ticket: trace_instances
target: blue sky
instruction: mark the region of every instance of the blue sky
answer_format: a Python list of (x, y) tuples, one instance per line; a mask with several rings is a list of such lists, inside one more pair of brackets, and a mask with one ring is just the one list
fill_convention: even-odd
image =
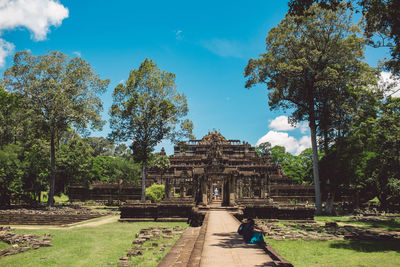
[[(287, 1), (166, 1), (116, 1), (90, 0), (86, 1), (20, 0), (2, 0), (0, 4), (0, 73), (12, 64), (12, 54), (16, 51), (29, 49), (34, 55), (44, 54), (48, 51), (58, 50), (71, 56), (79, 56), (88, 61), (100, 76), (111, 80), (108, 90), (102, 97), (104, 104), (104, 119), (108, 119), (108, 110), (112, 102), (111, 93), (118, 83), (127, 79), (130, 70), (138, 68), (145, 58), (152, 58), (162, 70), (175, 73), (177, 88), (187, 96), (190, 111), (188, 116), (194, 123), (194, 133), (197, 138), (204, 136), (209, 130), (218, 129), (226, 138), (244, 140), (254, 145), (264, 136), (275, 144), (285, 145), (290, 152), (297, 153), (309, 145), (307, 125), (301, 125), (294, 129), (285, 124), (285, 113), (277, 111), (271, 112), (267, 104), (267, 92), (265, 86), (257, 86), (249, 90), (245, 89), (243, 73), (248, 60), (265, 51), (264, 41), (269, 29), (277, 25), (287, 12)], [(367, 49), (367, 62), (374, 66), (385, 54), (380, 50)], [(106, 136), (110, 131), (107, 124), (101, 132), (94, 132), (93, 136)], [(164, 146), (170, 155), (173, 151), (172, 146), (166, 142), (157, 147)]]

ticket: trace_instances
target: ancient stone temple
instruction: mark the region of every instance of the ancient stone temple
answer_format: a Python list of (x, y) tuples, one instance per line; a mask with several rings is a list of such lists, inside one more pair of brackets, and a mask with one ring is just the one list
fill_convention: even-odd
[[(217, 131), (211, 131), (200, 140), (191, 140), (174, 147), (174, 155), (170, 156), (170, 168), (164, 172), (150, 167), (147, 173), (146, 187), (156, 183), (165, 185), (166, 192), (164, 200), (160, 203), (144, 204), (134, 201), (128, 201), (120, 207), (121, 213), (121, 221), (154, 220), (160, 221), (181, 220), (187, 220), (192, 225), (200, 225), (208, 209), (222, 208), (226, 209), (238, 218), (248, 217), (274, 219), (285, 219), (306, 220), (313, 219), (314, 207), (309, 204), (314, 202), (314, 186), (293, 184), (271, 160), (268, 154), (260, 156), (249, 143), (238, 140), (228, 140)], [(160, 153), (165, 154), (164, 149)]]
[(293, 202), (297, 203), (308, 201), (313, 202), (314, 194), (313, 186), (291, 184), (291, 180), (282, 173), (279, 167), (272, 162), (268, 154), (260, 157), (249, 143), (238, 140), (228, 140), (218, 132), (214, 130), (206, 135), (200, 140), (191, 140), (179, 146), (175, 146), (174, 153), (170, 158), (171, 167), (166, 173), (162, 174), (153, 169), (149, 169), (148, 178), (149, 185), (155, 182), (165, 184), (167, 198), (179, 197), (193, 200), (198, 205), (208, 205), (215, 200), (222, 199), (222, 206), (234, 206), (250, 202)]

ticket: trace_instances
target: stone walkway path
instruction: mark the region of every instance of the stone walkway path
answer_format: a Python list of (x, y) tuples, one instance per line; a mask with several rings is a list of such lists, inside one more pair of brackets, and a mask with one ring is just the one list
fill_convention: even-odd
[(219, 266), (217, 267), (232, 266), (238, 267), (243, 266), (276, 266), (271, 258), (267, 255), (263, 249), (254, 244), (246, 244), (241, 236), (236, 233), (240, 223), (231, 215), (227, 211), (221, 210), (211, 210), (209, 214), (209, 218), (201, 260), (201, 266)]
[(190, 257), (200, 230), (200, 227), (188, 227), (182, 235), (181, 237), (175, 244), (170, 251), (156, 267), (168, 267), (172, 266), (177, 267), (183, 267), (188, 265), (190, 261)]

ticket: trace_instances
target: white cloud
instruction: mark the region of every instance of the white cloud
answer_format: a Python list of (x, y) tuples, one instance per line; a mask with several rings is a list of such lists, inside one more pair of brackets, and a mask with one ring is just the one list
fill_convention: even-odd
[(296, 129), (296, 127), (289, 124), (288, 121), (288, 117), (286, 116), (279, 116), (272, 120), (271, 120), (268, 127), (274, 130), (281, 131), (288, 131)]
[(18, 27), (26, 27), (31, 31), (35, 40), (41, 40), (45, 39), (51, 25), (57, 26), (61, 25), (62, 20), (68, 17), (68, 9), (57, 1), (51, 0), (2, 0), (0, 4), (0, 30), (11, 29)]
[[(0, 0), (0, 35), (5, 30), (11, 30), (20, 27), (24, 27), (30, 30), (32, 38), (37, 41), (44, 40), (51, 26), (57, 26), (61, 25), (63, 19), (67, 18), (69, 12), (67, 8), (66, 8), (56, 0)], [(4, 65), (5, 57), (10, 53), (10, 45), (14, 46), (4, 40), (1, 42), (0, 63), (3, 62), (0, 66)], [(7, 43), (7, 48), (5, 45)]]
[(78, 57), (81, 57), (81, 52), (79, 51), (75, 51), (73, 52), (72, 53), (72, 54)]
[(239, 58), (243, 57), (242, 48), (242, 47), (239, 43), (232, 41), (231, 41), (224, 39), (220, 39), (216, 38), (205, 42), (201, 45), (213, 53), (218, 55), (222, 57), (234, 57)]
[(14, 49), (14, 45), (8, 42), (3, 39), (0, 38), (0, 67), (3, 67), (5, 63), (5, 59), (8, 55), (12, 53)]
[(176, 31), (175, 32), (175, 38), (178, 40), (183, 40), (183, 31), (182, 30), (178, 30)]
[(299, 145), (296, 152), (294, 153), (297, 155), (299, 154), (306, 149), (311, 147), (311, 137), (309, 136), (302, 136), (298, 143)]
[(256, 145), (260, 145), (262, 143), (267, 142), (271, 143), (272, 146), (281, 146), (285, 147), (286, 151), (292, 153), (296, 155), (300, 154), (304, 149), (311, 147), (311, 142), (310, 137), (306, 136), (301, 137), (300, 140), (298, 140), (292, 136), (289, 136), (289, 134), (284, 132), (270, 131), (267, 134), (262, 137), (257, 141)]
[(301, 123), (297, 125), (293, 126), (288, 122), (288, 118), (289, 117), (281, 115), (283, 116), (279, 116), (272, 120), (270, 120), (270, 122), (268, 126), (270, 129), (278, 131), (289, 131), (297, 129), (299, 129), (302, 134), (306, 133), (308, 130), (308, 128), (307, 123)]
[(309, 125), (308, 127), (307, 123), (303, 122), (305, 123), (301, 123), (299, 127), (301, 133), (304, 134), (309, 130)]
[(390, 72), (381, 72), (381, 76), (379, 81), (378, 82), (380, 87), (389, 91), (386, 92), (386, 96), (388, 96), (390, 95), (394, 97), (400, 97), (400, 77), (392, 75)]

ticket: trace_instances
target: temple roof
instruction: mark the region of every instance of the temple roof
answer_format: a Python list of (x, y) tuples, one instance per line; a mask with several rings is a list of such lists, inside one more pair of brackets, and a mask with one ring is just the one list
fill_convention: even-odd
[(221, 133), (214, 129), (212, 132), (208, 132), (208, 134), (204, 136), (201, 140), (203, 142), (210, 142), (214, 141), (219, 142), (227, 142), (227, 140)]

